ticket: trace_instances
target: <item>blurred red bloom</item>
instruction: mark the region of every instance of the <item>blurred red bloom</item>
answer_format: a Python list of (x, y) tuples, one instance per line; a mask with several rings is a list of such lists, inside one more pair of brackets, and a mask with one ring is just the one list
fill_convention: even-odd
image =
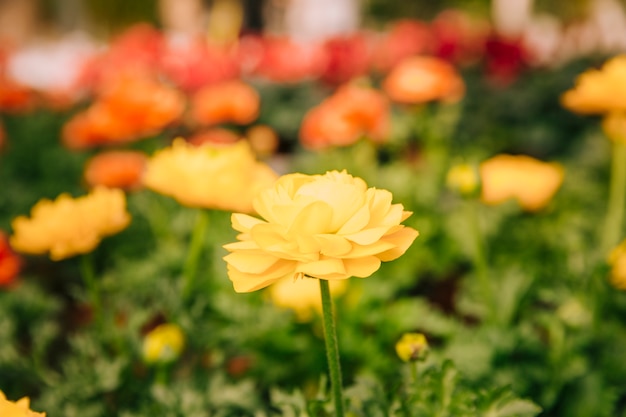
[(185, 97), (177, 90), (145, 77), (122, 75), (103, 86), (98, 99), (86, 110), (77, 114), (64, 125), (62, 138), (65, 145), (72, 149), (80, 149), (103, 145), (107, 145), (134, 141), (158, 132), (179, 119), (185, 108)]
[(431, 29), (434, 40), (434, 55), (449, 61), (462, 65), (469, 64), (478, 61), (484, 53), (486, 38), (490, 32), (490, 27), (487, 22), (471, 16), (465, 12), (453, 9), (449, 9), (443, 11), (436, 16), (431, 23)]
[(435, 100), (450, 101), (456, 101), (462, 98), (465, 90), (464, 82), (455, 68), (449, 63), (436, 57), (420, 56), (414, 56), (406, 59), (393, 68), (384, 80), (382, 85), (383, 89), (393, 101), (408, 104), (418, 104)]
[(259, 77), (273, 82), (290, 83), (299, 82), (305, 80), (318, 78), (325, 65), (326, 55), (321, 45), (314, 43), (299, 43), (286, 37), (258, 36), (250, 35), (243, 38), (239, 44), (240, 62), (244, 74)]
[(338, 85), (349, 81), (354, 78), (365, 75), (369, 71), (372, 53), (371, 41), (365, 33), (355, 33), (347, 36), (339, 36), (328, 39), (323, 44), (323, 49), (326, 55), (326, 61), (324, 69), (321, 75), (321, 79), (329, 84)]
[(346, 84), (338, 89), (335, 93), (305, 115), (300, 130), (300, 140), (303, 146), (310, 149), (322, 149), (334, 146), (349, 146), (365, 136), (377, 142), (386, 141), (389, 130), (389, 105), (385, 96), (380, 92), (372, 88), (360, 86), (353, 84)]
[(141, 178), (147, 162), (147, 156), (141, 152), (135, 151), (109, 151), (100, 153), (91, 158), (86, 164), (84, 172), (84, 179), (89, 187), (104, 186), (111, 188), (118, 188), (129, 190), (140, 188), (141, 184)]
[(487, 39), (485, 60), (486, 68), (486, 73), (490, 80), (497, 84), (506, 86), (515, 80), (519, 74), (526, 66), (529, 57), (527, 52), (521, 39), (510, 39), (497, 36), (492, 36)]
[(209, 44), (204, 38), (196, 37), (197, 38), (166, 39), (160, 58), (160, 68), (163, 74), (184, 91), (195, 91), (206, 85), (218, 83), (238, 77), (240, 71), (235, 48), (221, 47)]
[(207, 86), (198, 91), (192, 98), (191, 109), (191, 114), (193, 119), (200, 124), (205, 125), (212, 125), (229, 122), (240, 124), (246, 124), (252, 122), (258, 116), (260, 105), (260, 97), (255, 89), (240, 80), (231, 80), (223, 83)]
[(14, 253), (9, 244), (8, 237), (4, 232), (0, 231), (0, 287), (8, 286), (14, 282), (20, 271), (22, 263), (21, 259), (18, 255)]
[(384, 73), (388, 71), (402, 60), (410, 56), (428, 53), (432, 52), (433, 46), (433, 37), (429, 27), (426, 23), (417, 20), (409, 19), (402, 19), (395, 22), (386, 32), (382, 33), (376, 43), (372, 64), (376, 70)]

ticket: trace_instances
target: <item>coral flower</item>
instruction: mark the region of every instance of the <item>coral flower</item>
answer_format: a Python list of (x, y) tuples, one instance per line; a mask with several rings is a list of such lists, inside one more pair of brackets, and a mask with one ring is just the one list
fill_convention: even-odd
[(118, 144), (136, 140), (156, 133), (179, 119), (185, 108), (185, 99), (181, 92), (143, 76), (125, 74), (113, 79), (102, 88), (99, 99), (86, 110), (77, 114), (67, 122), (63, 129), (63, 141), (70, 149), (79, 149), (102, 145)]
[(247, 141), (240, 141), (230, 146), (224, 145), (214, 146), (206, 144), (197, 147), (179, 138), (173, 142), (172, 146), (157, 152), (149, 161), (143, 180), (145, 186), (159, 193), (173, 197), (180, 203), (186, 206), (248, 212), (252, 212), (252, 198), (261, 189), (269, 186), (279, 177), (267, 165), (257, 161)]
[[(273, 303), (279, 307), (290, 309), (294, 311), (298, 320), (302, 322), (311, 321), (314, 310), (321, 314), (322, 308), (319, 285), (316, 279), (308, 278), (295, 280), (288, 278), (279, 281), (268, 288), (269, 296)], [(347, 280), (334, 280), (329, 283), (331, 295), (335, 297), (342, 295), (347, 290)]]
[(609, 60), (599, 69), (591, 69), (578, 76), (575, 87), (569, 90), (562, 95), (561, 100), (562, 105), (571, 111), (582, 114), (602, 114), (617, 111), (622, 112), (626, 111), (626, 55), (619, 55)]
[(465, 83), (455, 68), (449, 63), (439, 58), (424, 56), (414, 56), (404, 60), (394, 67), (383, 81), (382, 88), (393, 101), (406, 104), (418, 104), (438, 100), (449, 102), (456, 102), (463, 97), (465, 90)]
[(411, 56), (425, 53), (432, 49), (433, 37), (426, 23), (417, 20), (409, 19), (401, 19), (394, 22), (387, 32), (383, 33), (381, 37), (376, 43), (372, 64), (379, 72), (387, 72), (393, 67), (401, 61)]
[(609, 256), (608, 262), (611, 267), (610, 276), (610, 282), (615, 288), (626, 291), (626, 240), (623, 240), (617, 247), (613, 249)]
[(95, 249), (103, 237), (117, 233), (127, 227), (130, 221), (130, 216), (126, 210), (126, 199), (122, 190), (98, 187), (85, 196), (73, 198), (67, 194), (63, 194), (53, 201), (42, 199), (31, 209), (31, 217), (19, 216), (13, 220), (12, 225), (14, 232), (10, 240), (11, 244), (15, 250), (26, 253), (35, 254), (43, 254), (49, 252), (51, 260), (61, 260), (79, 254), (88, 253)]
[(338, 89), (334, 94), (312, 109), (305, 115), (300, 130), (300, 140), (303, 146), (309, 149), (322, 149), (334, 146), (348, 146), (365, 136), (376, 142), (386, 141), (389, 130), (389, 104), (385, 96), (377, 90), (352, 84), (346, 84)]
[(175, 360), (180, 356), (185, 344), (185, 339), (182, 331), (176, 324), (161, 324), (147, 334), (143, 341), (142, 352), (144, 361), (150, 364), (164, 364), (169, 363)]
[(258, 116), (260, 105), (260, 96), (252, 87), (241, 81), (237, 80), (222, 83), (204, 87), (195, 94), (192, 99), (192, 117), (199, 123), (205, 125), (212, 125), (222, 123), (230, 122), (238, 124), (246, 124), (255, 120)]
[(487, 204), (499, 204), (511, 198), (516, 199), (524, 210), (531, 211), (536, 211), (546, 206), (559, 188), (563, 180), (564, 172), (562, 166), (556, 163), (548, 163), (523, 155), (516, 156), (512, 155), (498, 155), (480, 164), (480, 175), (482, 182), (482, 201)]
[(228, 274), (236, 292), (249, 292), (263, 288), (283, 279), (300, 279), (307, 277), (329, 280), (340, 280), (352, 277), (368, 277), (380, 268), (381, 262), (394, 260), (403, 254), (418, 235), (418, 231), (400, 224), (413, 213), (404, 210), (402, 204), (392, 204), (392, 195), (389, 191), (368, 187), (364, 181), (345, 172), (332, 171), (322, 175), (305, 175), (299, 173), (284, 175), (272, 187), (262, 191), (254, 200), (253, 206), (262, 219), (235, 212), (231, 218), (233, 228), (239, 232), (238, 241), (224, 246), (231, 253), (224, 257), (227, 264)]
[(123, 151), (111, 151), (99, 153), (87, 162), (84, 172), (84, 178), (89, 187), (103, 186), (111, 188), (119, 188), (128, 190), (133, 189), (138, 189), (141, 185), (141, 178), (147, 162), (147, 157), (144, 153), (136, 151)]
[(30, 409), (30, 400), (28, 397), (24, 397), (17, 401), (12, 401), (8, 400), (2, 391), (0, 391), (0, 416), (5, 417), (46, 417), (46, 412), (35, 412)]
[(8, 238), (4, 233), (0, 232), (0, 287), (9, 285), (14, 282), (20, 271), (21, 265), (21, 259), (12, 250), (9, 245)]

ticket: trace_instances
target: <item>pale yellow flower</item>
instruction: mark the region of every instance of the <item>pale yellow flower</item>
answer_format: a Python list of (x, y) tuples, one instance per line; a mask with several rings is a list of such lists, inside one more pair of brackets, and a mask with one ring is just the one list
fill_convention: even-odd
[(429, 347), (426, 337), (421, 333), (404, 333), (395, 346), (396, 352), (399, 358), (404, 362), (415, 361), (424, 359)]
[[(279, 307), (290, 309), (294, 311), (298, 320), (304, 322), (311, 320), (314, 311), (321, 313), (322, 309), (319, 281), (316, 279), (305, 277), (301, 279), (286, 278), (279, 281), (269, 287), (268, 292), (273, 303)], [(329, 282), (330, 291), (332, 296), (336, 297), (342, 295), (347, 289), (347, 280), (335, 280)]]
[(626, 291), (626, 240), (624, 240), (615, 248), (611, 252), (609, 256), (608, 262), (611, 267), (610, 276), (610, 282), (615, 288)]
[(577, 78), (575, 87), (562, 95), (561, 100), (563, 106), (572, 111), (577, 113), (588, 114), (599, 114), (617, 111), (626, 111), (626, 55), (619, 55), (609, 60), (603, 65), (601, 69), (591, 69), (583, 73)]
[(17, 401), (9, 401), (0, 389), (0, 416), (5, 417), (46, 417), (46, 412), (35, 412), (30, 409), (30, 400), (28, 397), (24, 397)]
[(458, 164), (451, 167), (447, 174), (446, 183), (449, 188), (463, 195), (470, 195), (476, 192), (480, 184), (480, 179), (476, 168), (469, 164), (464, 163), (462, 164)]
[(143, 340), (142, 352), (144, 361), (147, 363), (154, 364), (158, 363), (165, 364), (176, 360), (181, 354), (185, 344), (185, 338), (181, 329), (176, 324), (161, 324), (148, 333)]
[(86, 196), (74, 198), (67, 194), (62, 194), (55, 200), (41, 199), (31, 210), (31, 217), (21, 216), (14, 219), (12, 223), (13, 233), (10, 240), (12, 247), (18, 251), (31, 254), (44, 254), (48, 252), (51, 260), (61, 260), (79, 254), (91, 252), (97, 247), (103, 237), (117, 233), (127, 227), (130, 222), (130, 216), (126, 210), (126, 199), (122, 190), (96, 187)]
[(418, 235), (418, 231), (400, 224), (413, 213), (404, 210), (402, 204), (392, 204), (392, 195), (389, 191), (368, 187), (364, 181), (345, 172), (332, 171), (322, 175), (287, 174), (281, 177), (272, 187), (259, 193), (252, 204), (262, 219), (235, 212), (231, 217), (233, 228), (239, 232), (238, 241), (224, 246), (231, 253), (224, 258), (228, 265), (228, 274), (237, 292), (248, 292), (258, 290), (284, 278), (297, 278), (306, 276), (329, 280), (339, 280), (351, 277), (368, 277), (379, 269), (381, 262), (396, 259), (404, 253)]
[(482, 201), (486, 204), (499, 204), (511, 199), (516, 199), (523, 209), (529, 211), (536, 211), (546, 206), (562, 184), (564, 173), (562, 166), (556, 163), (546, 163), (528, 156), (520, 155), (515, 156), (502, 154), (485, 161), (480, 166), (480, 172), (482, 187)]
[(181, 204), (192, 207), (237, 211), (249, 213), (253, 211), (252, 200), (258, 191), (271, 185), (279, 176), (266, 164), (257, 161), (247, 141), (239, 141), (231, 145), (218, 146), (205, 143), (199, 146), (191, 145), (179, 137), (173, 142), (172, 146), (157, 152), (149, 161), (143, 179), (145, 186), (157, 192), (174, 198)]

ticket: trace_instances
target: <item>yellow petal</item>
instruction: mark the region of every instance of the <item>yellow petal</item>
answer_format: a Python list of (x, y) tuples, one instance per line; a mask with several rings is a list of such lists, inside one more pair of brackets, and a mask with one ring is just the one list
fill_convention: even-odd
[(279, 258), (265, 254), (256, 254), (237, 252), (227, 255), (223, 258), (228, 264), (242, 272), (259, 274), (263, 273), (279, 261)]
[(333, 215), (333, 209), (326, 203), (321, 201), (317, 201), (302, 208), (299, 214), (295, 217), (288, 230), (288, 233), (301, 236), (306, 236), (314, 234), (325, 233), (330, 232), (329, 228)]
[(380, 268), (381, 261), (378, 257), (371, 256), (355, 259), (345, 259), (343, 261), (347, 275), (362, 278), (370, 276)]
[(318, 242), (320, 246), (320, 253), (327, 256), (332, 257), (339, 257), (348, 253), (352, 250), (353, 246), (348, 240), (343, 237), (332, 234), (324, 234), (322, 235), (316, 235), (315, 238)]
[(394, 248), (376, 255), (380, 260), (385, 262), (393, 260), (404, 254), (420, 233), (416, 230), (409, 227), (405, 227), (397, 232), (384, 237), (384, 241), (391, 243), (395, 246)]
[(377, 227), (375, 228), (367, 229), (353, 234), (345, 235), (344, 237), (349, 240), (358, 244), (363, 245), (368, 245), (374, 243), (380, 239), (389, 229), (389, 227)]
[(233, 229), (242, 232), (249, 232), (255, 225), (265, 223), (259, 219), (246, 214), (238, 213), (233, 213), (231, 216), (231, 221)]
[(301, 263), (296, 267), (296, 272), (301, 272), (309, 276), (317, 278), (322, 277), (329, 274), (338, 274), (345, 275), (345, 270), (343, 262), (339, 259), (324, 259), (317, 261), (313, 262)]

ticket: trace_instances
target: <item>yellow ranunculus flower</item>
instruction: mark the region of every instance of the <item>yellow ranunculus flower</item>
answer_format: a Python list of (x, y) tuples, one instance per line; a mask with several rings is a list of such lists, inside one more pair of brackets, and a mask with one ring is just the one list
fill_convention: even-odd
[(610, 282), (615, 288), (626, 291), (626, 240), (623, 240), (617, 247), (613, 249), (609, 256), (608, 262), (611, 267), (610, 276)]
[(482, 185), (482, 201), (487, 204), (499, 204), (512, 198), (517, 200), (523, 209), (529, 211), (536, 211), (546, 206), (553, 196), (558, 190), (563, 180), (564, 172), (562, 166), (556, 163), (546, 163), (528, 156), (520, 155), (509, 155), (501, 154), (481, 163), (480, 168), (480, 173)]
[(5, 417), (46, 417), (46, 412), (35, 412), (30, 409), (30, 401), (28, 397), (21, 398), (20, 400), (14, 402), (7, 400), (3, 392), (0, 389), (0, 416)]
[(97, 187), (85, 196), (74, 198), (67, 194), (63, 194), (53, 201), (42, 199), (31, 209), (31, 217), (19, 216), (13, 220), (12, 225), (14, 233), (11, 237), (10, 241), (13, 248), (18, 251), (33, 254), (43, 254), (49, 252), (51, 260), (61, 260), (79, 254), (88, 253), (95, 249), (103, 237), (114, 234), (126, 228), (130, 221), (130, 216), (126, 210), (126, 199), (122, 190)]
[(148, 333), (143, 340), (142, 352), (144, 361), (151, 364), (159, 363), (164, 364), (174, 361), (180, 356), (185, 344), (185, 339), (182, 331), (176, 324), (161, 324)]
[(230, 145), (214, 146), (210, 144), (195, 146), (178, 137), (171, 146), (158, 152), (149, 160), (143, 180), (145, 186), (159, 193), (173, 197), (180, 203), (187, 206), (252, 213), (252, 199), (259, 190), (271, 185), (279, 176), (266, 164), (257, 161), (247, 141), (240, 141)]
[[(304, 322), (311, 320), (313, 311), (322, 312), (322, 306), (320, 292), (320, 287), (317, 279), (305, 278), (295, 280), (290, 278), (283, 279), (270, 286), (268, 290), (270, 298), (275, 305), (293, 310), (299, 321)], [(329, 283), (331, 295), (335, 297), (345, 293), (347, 286), (347, 280), (334, 280)]]
[(607, 61), (601, 69), (591, 69), (585, 72), (578, 77), (574, 88), (564, 93), (560, 99), (564, 107), (576, 113), (589, 114), (599, 114), (617, 111), (626, 111), (626, 55), (619, 55)]
[(237, 292), (248, 292), (258, 290), (284, 278), (300, 278), (306, 276), (327, 280), (344, 279), (351, 277), (367, 277), (379, 269), (381, 262), (396, 259), (404, 253), (418, 235), (418, 231), (400, 224), (413, 213), (404, 210), (402, 204), (392, 204), (392, 195), (389, 191), (369, 188), (362, 179), (351, 176), (345, 172), (332, 171), (322, 175), (305, 175), (299, 173), (284, 175), (272, 187), (259, 193), (253, 202), (253, 207), (264, 220), (236, 212), (231, 217), (233, 228), (239, 232), (238, 241), (224, 246), (231, 253), (224, 258), (228, 265), (228, 274)]
[(429, 347), (426, 337), (421, 333), (404, 333), (395, 346), (396, 352), (399, 358), (404, 362), (415, 361), (424, 359)]

